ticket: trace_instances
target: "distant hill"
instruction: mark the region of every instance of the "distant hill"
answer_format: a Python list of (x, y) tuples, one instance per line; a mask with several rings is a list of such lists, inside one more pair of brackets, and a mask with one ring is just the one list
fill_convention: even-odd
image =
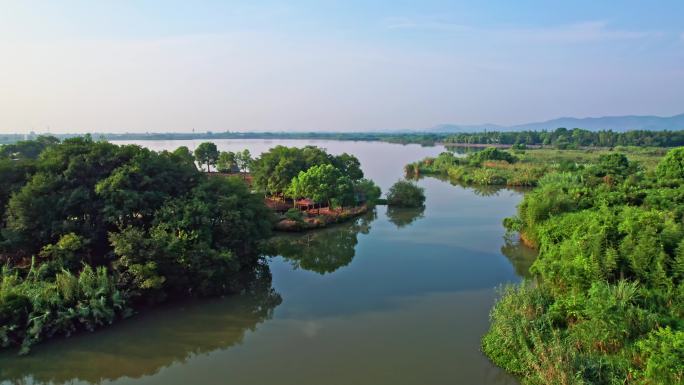
[(601, 130), (610, 130), (621, 132), (632, 130), (684, 130), (684, 114), (669, 117), (647, 116), (615, 116), (582, 118), (564, 117), (542, 122), (537, 122), (508, 126), (503, 126), (492, 124), (468, 125), (442, 124), (423, 130), (429, 132), (446, 133), (492, 131), (553, 130), (560, 127), (564, 127), (569, 129), (576, 128), (580, 128), (594, 131)]

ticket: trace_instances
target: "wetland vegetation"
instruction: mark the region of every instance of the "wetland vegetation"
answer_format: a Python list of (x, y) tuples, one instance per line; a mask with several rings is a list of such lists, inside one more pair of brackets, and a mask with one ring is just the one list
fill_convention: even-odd
[[(195, 356), (194, 344), (211, 356), (242, 340), (244, 332), (271, 318), (284, 299), (301, 297), (295, 310), (307, 305), (315, 314), (322, 305), (317, 288), (326, 280), (329, 293), (339, 292), (337, 280), (354, 270), (348, 289), (354, 291), (359, 278), (370, 285), (364, 295), (379, 295), (368, 270), (386, 276), (394, 294), (403, 290), (393, 283), (442, 289), (507, 283), (491, 313), (491, 324), (480, 344), (489, 359), (527, 384), (565, 383), (570, 384), (678, 384), (683, 380), (684, 308), (684, 199), (684, 150), (655, 148), (577, 149), (486, 149), (461, 156), (452, 152), (435, 153), (405, 168), (413, 176), (436, 176), (416, 182), (401, 181), (388, 189), (387, 207), (325, 229), (294, 234), (270, 235), (276, 215), (264, 203), (264, 196), (296, 202), (309, 197), (330, 209), (355, 206), (361, 196), (378, 200), (381, 189), (364, 176), (359, 159), (338, 150), (334, 156), (318, 147), (273, 147), (255, 160), (245, 151), (192, 151), (183, 145), (156, 152), (134, 145), (117, 145), (84, 137), (61, 141), (46, 137), (2, 149), (2, 226), (0, 250), (4, 265), (0, 295), (1, 342), (26, 352), (38, 341), (103, 327), (144, 307), (171, 299), (232, 294), (248, 301), (228, 312), (244, 313), (245, 326), (218, 345), (192, 341), (157, 364), (114, 373), (102, 367), (91, 374), (81, 373), (66, 360), (60, 373), (49, 366), (37, 371), (31, 358), (1, 369), (2, 380), (17, 382), (30, 373), (37, 382), (83, 380), (87, 382), (118, 381), (130, 375), (156, 377), (159, 370)], [(504, 255), (513, 275), (525, 280), (490, 278), (500, 264), (491, 265), (492, 255)], [(512, 208), (519, 198), (502, 198), (500, 186), (529, 186), (515, 213)], [(286, 289), (312, 272), (308, 297)], [(220, 177), (198, 170), (195, 161), (208, 171), (214, 167), (249, 177)], [(272, 287), (273, 267), (277, 274), (297, 275)], [(470, 257), (454, 270), (454, 249)], [(380, 168), (374, 172), (387, 188), (391, 180)], [(300, 220), (301, 210), (283, 213), (292, 221)], [(485, 318), (479, 320), (478, 338), (487, 330)], [(481, 383), (482, 375), (471, 373), (467, 378), (473, 383)], [(334, 308), (355, 307), (340, 298)], [(411, 278), (403, 274), (410, 254)], [(509, 235), (498, 235), (502, 220)], [(477, 352), (476, 339), (467, 349)], [(399, 242), (397, 233), (411, 234)], [(516, 382), (505, 375), (501, 383)], [(400, 271), (387, 271), (388, 263)]]

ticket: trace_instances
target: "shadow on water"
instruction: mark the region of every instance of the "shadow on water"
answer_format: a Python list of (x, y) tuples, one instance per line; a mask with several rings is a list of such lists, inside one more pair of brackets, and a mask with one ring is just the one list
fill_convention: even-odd
[(78, 381), (93, 383), (116, 380), (122, 378), (139, 378), (155, 374), (164, 368), (176, 363), (183, 363), (193, 357), (240, 344), (248, 331), (254, 331), (259, 324), (271, 318), (274, 310), (283, 300), (271, 287), (271, 275), (267, 265), (261, 265), (255, 282), (242, 294), (225, 298), (217, 298), (209, 300), (194, 300), (179, 304), (164, 306), (148, 311), (141, 315), (89, 335), (80, 335), (67, 339), (51, 341), (36, 347), (28, 356), (18, 356), (15, 352), (7, 351), (0, 353), (0, 382), (16, 384), (66, 384)]
[(402, 228), (412, 224), (417, 220), (424, 218), (425, 207), (424, 206), (417, 208), (405, 208), (389, 207), (388, 205), (386, 213), (389, 221), (394, 224), (398, 228)]
[(504, 237), (505, 243), (501, 248), (501, 253), (508, 258), (514, 268), (517, 275), (524, 278), (531, 278), (530, 268), (539, 253), (534, 249), (527, 246), (521, 242), (517, 234), (508, 234)]
[(426, 178), (432, 178), (446, 182), (454, 186), (460, 187), (472, 191), (476, 195), (482, 197), (489, 197), (496, 196), (500, 193), (506, 191), (513, 191), (519, 193), (523, 193), (532, 190), (532, 187), (516, 186), (492, 185), (484, 185), (466, 184), (449, 177), (449, 176), (442, 174), (434, 174), (424, 175), (406, 174), (404, 179), (417, 181)]
[(376, 212), (374, 210), (352, 221), (337, 225), (328, 228), (301, 233), (283, 234), (272, 237), (267, 244), (267, 254), (271, 256), (281, 256), (295, 268), (299, 268), (321, 274), (331, 273), (344, 266), (348, 265), (354, 258), (359, 234), (368, 234), (371, 228), (370, 224), (377, 218)]

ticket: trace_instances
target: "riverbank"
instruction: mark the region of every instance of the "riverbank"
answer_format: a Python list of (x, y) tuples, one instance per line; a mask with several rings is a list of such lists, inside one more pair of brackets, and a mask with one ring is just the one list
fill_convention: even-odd
[(445, 152), (436, 157), (429, 157), (405, 166), (406, 174), (410, 176), (429, 175), (444, 175), (455, 181), (468, 185), (486, 185), (514, 187), (518, 186), (535, 187), (541, 178), (548, 174), (556, 172), (572, 172), (598, 164), (602, 158), (612, 154), (623, 153), (628, 156), (635, 166), (646, 171), (653, 170), (667, 149), (663, 148), (645, 148), (627, 147), (616, 149), (561, 150), (548, 148), (540, 149), (516, 150), (503, 150), (501, 146), (486, 146), (497, 152), (494, 156), (478, 155), (472, 154), (464, 158)]
[(368, 212), (369, 206), (365, 205), (349, 208), (340, 208), (336, 209), (324, 208), (302, 211), (302, 217), (294, 219), (285, 216), (274, 225), (274, 230), (284, 232), (297, 232), (323, 228), (333, 224), (344, 222)]

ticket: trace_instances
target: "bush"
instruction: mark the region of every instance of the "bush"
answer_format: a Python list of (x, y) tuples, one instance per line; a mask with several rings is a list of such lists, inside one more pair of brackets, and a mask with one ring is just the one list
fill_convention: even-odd
[(669, 151), (658, 165), (656, 170), (658, 177), (666, 179), (684, 179), (684, 146), (676, 149)]
[(418, 207), (423, 206), (425, 199), (424, 189), (414, 183), (407, 181), (398, 181), (390, 188), (387, 197), (387, 203), (389, 206), (408, 207)]
[[(0, 162), (0, 203), (4, 214), (0, 220), (0, 251), (4, 268), (0, 274), (0, 346), (21, 346), (24, 353), (33, 344), (49, 338), (107, 325), (137, 306), (143, 306), (177, 295), (193, 296), (232, 293), (244, 286), (244, 276), (259, 262), (261, 241), (270, 234), (272, 211), (238, 178), (210, 178), (198, 171), (187, 149), (170, 152), (156, 152), (133, 145), (120, 146), (86, 137), (68, 139), (61, 143), (47, 146), (30, 169), (20, 161)], [(24, 178), (14, 178), (16, 173), (26, 173)]]
[(508, 152), (497, 149), (497, 148), (490, 147), (481, 151), (471, 154), (467, 158), (468, 162), (473, 165), (479, 165), (485, 161), (505, 161), (509, 163), (514, 163), (519, 159)]
[(539, 248), (539, 255), (530, 269), (535, 281), (506, 291), (493, 310), (490, 330), (483, 340), (483, 350), (497, 364), (521, 376), (523, 384), (682, 384), (684, 379), (684, 227), (681, 221), (684, 205), (680, 169), (683, 152), (676, 148), (659, 163), (657, 174), (642, 173), (620, 153), (614, 153), (599, 157), (594, 163), (573, 172), (551, 173), (541, 178), (537, 188), (526, 196), (518, 208), (518, 217), (505, 220), (508, 229), (520, 231)]
[(359, 200), (365, 199), (366, 205), (373, 206), (378, 203), (382, 193), (380, 188), (371, 180), (366, 179), (362, 179), (356, 182), (354, 187), (357, 203), (360, 203)]
[(303, 220), (303, 215), (302, 211), (296, 208), (290, 208), (285, 214), (285, 218), (296, 222), (302, 222)]
[(680, 384), (684, 383), (684, 332), (680, 331), (673, 332), (669, 327), (658, 330), (650, 334), (649, 338), (637, 344), (645, 359), (645, 367), (644, 378), (648, 383), (657, 384)]

